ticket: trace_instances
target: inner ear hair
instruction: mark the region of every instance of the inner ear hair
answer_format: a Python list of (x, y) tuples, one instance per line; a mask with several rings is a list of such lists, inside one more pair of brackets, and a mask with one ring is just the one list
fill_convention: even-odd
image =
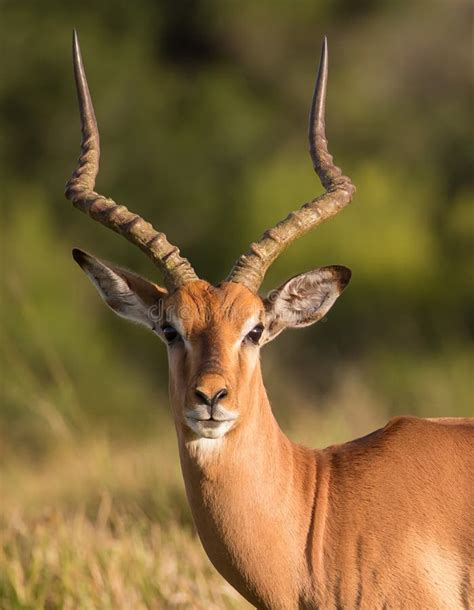
[(109, 307), (121, 316), (144, 325), (150, 328), (154, 328), (154, 319), (151, 309), (158, 305), (167, 292), (166, 290), (157, 285), (134, 273), (104, 262), (89, 254), (79, 249), (74, 249), (72, 253), (74, 259), (88, 276), (97, 289), (100, 295)]
[(351, 272), (348, 268), (336, 265), (319, 268), (293, 277), (269, 294), (264, 301), (267, 313), (268, 325), (268, 340), (272, 339), (285, 328), (293, 328), (306, 326), (314, 323), (321, 319), (327, 313), (349, 282), (351, 277)]

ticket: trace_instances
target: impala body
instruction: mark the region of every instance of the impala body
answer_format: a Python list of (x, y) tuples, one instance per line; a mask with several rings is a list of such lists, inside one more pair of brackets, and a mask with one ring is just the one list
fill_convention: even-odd
[(329, 310), (350, 280), (350, 270), (341, 266), (323, 267), (291, 278), (263, 299), (257, 294), (266, 270), (283, 249), (298, 237), (337, 213), (350, 202), (355, 189), (328, 154), (324, 125), (324, 112), (327, 77), (327, 50), (325, 41), (310, 115), (310, 150), (314, 166), (327, 192), (291, 214), (252, 245), (248, 253), (241, 256), (225, 281), (216, 287), (198, 278), (190, 264), (164, 236), (134, 213), (93, 191), (99, 163), (99, 136), (77, 40), (74, 35), (74, 63), (83, 133), (81, 156), (65, 192), (79, 209), (126, 237), (152, 258), (164, 275), (164, 287), (75, 249), (72, 255), (94, 283), (102, 297), (116, 313), (148, 327), (167, 344), (170, 374), (170, 394), (186, 491), (202, 544), (215, 567), (246, 599), (260, 609), (277, 610), (317, 609), (466, 609), (474, 606), (474, 420), (397, 418), (364, 438), (322, 450), (307, 449), (290, 441), (280, 429), (272, 413), (262, 379), (259, 354), (261, 346), (286, 329), (317, 323)]

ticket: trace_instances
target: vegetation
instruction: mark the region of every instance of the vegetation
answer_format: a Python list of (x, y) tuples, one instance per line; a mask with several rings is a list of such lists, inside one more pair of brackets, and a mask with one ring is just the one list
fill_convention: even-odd
[[(141, 447), (139, 451), (124, 447), (115, 450), (103, 440), (63, 451), (36, 472), (18, 465), (7, 470), (5, 481), (10, 492), (2, 500), (2, 546), (0, 550), (0, 607), (4, 610), (55, 608), (69, 610), (96, 608), (103, 610), (156, 610), (181, 609), (212, 610), (248, 608), (233, 589), (217, 574), (203, 552), (191, 528), (190, 518), (180, 493), (176, 491), (176, 472), (156, 458), (156, 446)], [(76, 485), (69, 485), (72, 475)]]
[(211, 567), (195, 535), (185, 499), (166, 393), (167, 359), (157, 339), (108, 312), (69, 255), (73, 244), (153, 278), (157, 275), (144, 256), (120, 239), (76, 212), (63, 197), (62, 189), (78, 153), (79, 129), (70, 58), (70, 29), (77, 27), (101, 130), (103, 157), (98, 188), (142, 214), (166, 232), (205, 277), (216, 282), (226, 274), (234, 259), (267, 227), (321, 191), (307, 155), (306, 119), (322, 34), (328, 34), (330, 57), (328, 133), (334, 157), (359, 187), (354, 203), (337, 219), (296, 243), (272, 268), (265, 287), (270, 290), (291, 275), (323, 264), (342, 263), (354, 269), (352, 284), (325, 322), (304, 331), (288, 332), (264, 350), (265, 378), (280, 423), (293, 439), (318, 447), (368, 432), (394, 414), (467, 415), (472, 411), (470, 386), (474, 362), (472, 302), (472, 158), (470, 58), (471, 22), (469, 2), (302, 0), (296, 3), (202, 0), (122, 3), (18, 2), (3, 1), (0, 33), (6, 51), (0, 88), (1, 174), (5, 204), (2, 225), (2, 382), (0, 420), (0, 608), (7, 610), (206, 608), (247, 608)]

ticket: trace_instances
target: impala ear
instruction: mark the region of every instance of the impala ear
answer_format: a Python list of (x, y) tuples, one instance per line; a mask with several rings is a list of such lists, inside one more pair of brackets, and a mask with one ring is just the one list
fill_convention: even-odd
[(266, 312), (266, 319), (265, 332), (262, 343), (270, 341), (286, 328), (297, 328), (310, 325), (318, 321), (325, 316), (349, 282), (352, 273), (348, 268), (341, 266), (327, 266), (295, 276), (278, 288), (270, 293), (264, 301)]
[(74, 259), (88, 276), (107, 305), (119, 315), (152, 329), (159, 316), (161, 309), (160, 304), (167, 291), (155, 284), (137, 275), (106, 263), (79, 249), (73, 249), (72, 254)]

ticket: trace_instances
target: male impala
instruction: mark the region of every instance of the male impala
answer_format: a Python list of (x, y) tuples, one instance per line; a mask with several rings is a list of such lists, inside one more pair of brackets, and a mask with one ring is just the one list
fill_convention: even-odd
[(142, 218), (93, 190), (99, 165), (99, 136), (76, 35), (74, 35), (73, 56), (82, 125), (82, 147), (78, 164), (65, 193), (75, 206), (141, 248), (162, 272), (166, 289), (76, 249), (72, 254), (114, 312), (152, 329), (167, 345), (170, 370), (170, 393), (186, 490), (200, 539), (215, 568), (249, 601), (260, 609), (449, 609), (474, 607), (474, 420), (397, 418), (363, 438), (321, 450), (308, 449), (290, 442), (275, 422), (262, 380), (259, 349), (285, 329), (309, 325), (323, 318), (350, 280), (350, 271), (342, 266), (323, 267), (291, 278), (265, 299), (257, 295), (266, 271), (282, 250), (301, 235), (337, 213), (350, 202), (356, 188), (332, 162), (325, 137), (324, 116), (327, 75), (327, 49), (324, 41), (310, 117), (310, 149), (313, 165), (327, 191), (266, 232), (236, 263), (226, 280), (215, 287), (198, 278), (189, 262), (180, 256), (179, 250)]

